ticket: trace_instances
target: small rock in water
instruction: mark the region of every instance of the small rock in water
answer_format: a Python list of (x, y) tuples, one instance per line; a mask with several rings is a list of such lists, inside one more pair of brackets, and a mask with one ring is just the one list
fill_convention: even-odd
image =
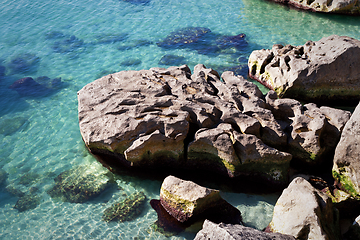
[(122, 62), (121, 63), (122, 66), (136, 66), (140, 64), (141, 64), (141, 60), (137, 58), (130, 58), (132, 59), (128, 59)]
[(23, 127), (23, 126), (28, 124), (28, 119), (24, 117), (19, 116), (17, 117), (12, 118), (10, 117), (6, 117), (0, 118), (0, 134), (6, 135), (4, 136), (10, 135), (16, 132)]
[(13, 74), (26, 73), (32, 73), (36, 72), (40, 62), (40, 58), (34, 54), (28, 53), (23, 53), (17, 55), (13, 58), (11, 60), (9, 64), (8, 63), (8, 68), (10, 69)]
[(170, 54), (166, 54), (160, 59), (159, 64), (163, 65), (174, 66), (178, 66), (182, 65), (186, 63), (186, 59), (184, 57), (176, 55)]
[(40, 197), (37, 195), (33, 193), (29, 193), (19, 198), (14, 207), (16, 209), (20, 212), (21, 212), (36, 208), (40, 203)]
[(94, 43), (101, 44), (106, 44), (118, 42), (124, 41), (128, 36), (128, 34), (122, 33), (118, 34), (108, 34), (98, 35), (94, 38), (96, 38), (96, 42)]
[(137, 192), (139, 193), (134, 193), (124, 200), (113, 205), (105, 210), (103, 216), (103, 220), (107, 222), (114, 221), (118, 221), (122, 222), (126, 221), (130, 221), (134, 219), (141, 214), (142, 210), (143, 210), (143, 206), (146, 200), (146, 195), (142, 192)]
[(47, 32), (45, 35), (45, 39), (51, 40), (54, 39), (58, 39), (65, 38), (66, 36), (65, 34), (60, 31), (49, 31), (51, 32)]
[(101, 194), (109, 185), (109, 178), (106, 174), (106, 171), (102, 171), (98, 172), (90, 171), (88, 167), (83, 166), (79, 166), (79, 167), (65, 171), (59, 175), (55, 179), (55, 186), (47, 192), (53, 198), (59, 198), (65, 201), (76, 203), (82, 203), (87, 201), (92, 198)]

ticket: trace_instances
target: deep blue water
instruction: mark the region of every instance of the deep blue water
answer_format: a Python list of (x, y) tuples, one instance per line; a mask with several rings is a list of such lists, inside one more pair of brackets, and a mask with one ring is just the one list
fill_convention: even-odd
[[(134, 239), (166, 239), (163, 235), (153, 230), (150, 226), (158, 217), (148, 203), (139, 217), (132, 221), (117, 223), (107, 223), (101, 220), (103, 211), (117, 201), (132, 193), (143, 191), (149, 200), (159, 198), (161, 181), (117, 178), (119, 188), (110, 190), (104, 195), (85, 203), (70, 203), (52, 199), (47, 192), (54, 184), (54, 178), (64, 171), (85, 165), (91, 173), (101, 176), (107, 172), (85, 149), (79, 132), (77, 114), (77, 91), (90, 82), (106, 74), (118, 71), (148, 69), (152, 67), (188, 64), (192, 69), (198, 62), (219, 71), (234, 69), (240, 74), (247, 74), (246, 61), (250, 53), (255, 49), (270, 48), (275, 43), (301, 45), (310, 40), (316, 41), (331, 34), (344, 35), (360, 39), (360, 17), (334, 16), (299, 11), (262, 0), (213, 0), (165, 1), (161, 0), (135, 1), (103, 0), (97, 1), (71, 0), (50, 1), (0, 0), (0, 170), (8, 175), (0, 190), (0, 239)], [(223, 192), (223, 197), (241, 210), (245, 224), (261, 229), (269, 223), (277, 195), (263, 196)], [(195, 47), (179, 46), (164, 48), (158, 44), (170, 34), (184, 27), (201, 27), (211, 30), (211, 37)], [(232, 47), (220, 49), (213, 48), (214, 39), (241, 34), (245, 34), (245, 44), (236, 48)], [(34, 208), (21, 212), (14, 208), (19, 198), (19, 191), (23, 194), (34, 193), (40, 201)], [(190, 230), (171, 239), (192, 239), (195, 233)], [(21, 87), (14, 82), (25, 77), (31, 77), (37, 81), (23, 80)], [(23, 88), (24, 84), (30, 88)]]

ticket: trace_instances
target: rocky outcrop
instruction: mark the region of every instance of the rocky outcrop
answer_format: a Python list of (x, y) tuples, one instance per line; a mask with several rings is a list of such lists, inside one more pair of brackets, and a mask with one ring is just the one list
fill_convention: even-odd
[(274, 45), (272, 49), (265, 49), (254, 51), (250, 55), (248, 63), (250, 77), (260, 82), (269, 88), (276, 91), (280, 97), (289, 97), (309, 102), (322, 103), (328, 104), (332, 102), (338, 104), (342, 101), (348, 104), (352, 102), (356, 104), (360, 99), (360, 87), (359, 83), (360, 69), (360, 61), (359, 57), (360, 51), (360, 41), (346, 36), (331, 35), (316, 42), (310, 41), (301, 46), (283, 46), (278, 44)]
[(356, 15), (360, 15), (360, 2), (357, 0), (334, 0), (330, 1), (318, 0), (306, 0), (308, 1), (300, 0), (273, 0), (274, 2), (278, 2), (284, 4), (293, 6), (298, 8), (315, 12), (330, 13), (339, 14)]
[[(224, 81), (220, 81), (220, 75), (215, 71), (200, 64), (195, 67), (193, 75), (187, 66), (171, 67), (167, 69), (155, 68), (148, 70), (120, 72), (103, 77), (88, 85), (78, 92), (79, 106), (79, 121), (82, 137), (89, 149), (96, 154), (106, 154), (116, 156), (120, 162), (133, 167), (163, 167), (201, 169), (215, 172), (232, 177), (252, 174), (279, 184), (286, 184), (287, 180), (288, 167), (291, 159), (291, 155), (268, 146), (261, 141), (261, 135), (266, 139), (270, 139), (274, 135), (282, 140), (281, 144), (286, 145), (286, 137), (272, 116), (271, 112), (265, 109), (266, 105), (263, 95), (255, 85), (230, 72), (225, 72), (222, 76)], [(263, 135), (261, 121), (265, 127), (275, 126), (274, 134), (270, 131), (264, 130)], [(250, 114), (256, 114), (259, 119), (255, 118)], [(250, 164), (256, 164), (259, 168)]]
[(297, 239), (321, 239), (328, 240), (335, 239), (340, 239), (339, 233), (340, 234), (337, 211), (334, 210), (331, 198), (316, 189), (307, 181), (303, 178), (297, 176), (283, 192), (276, 204), (274, 208), (273, 218), (268, 228), (269, 228), (271, 232), (275, 232), (292, 235)]
[[(182, 223), (187, 222), (193, 222), (200, 219), (202, 217), (208, 217), (212, 215), (224, 222), (233, 223), (241, 223), (241, 215), (240, 211), (233, 207), (221, 198), (219, 191), (201, 186), (191, 181), (186, 181), (173, 176), (169, 176), (164, 179), (160, 192), (160, 202), (163, 208), (173, 217), (178, 221)], [(222, 209), (219, 213), (218, 209)]]
[(203, 225), (202, 230), (198, 232), (194, 240), (209, 240), (207, 239), (216, 240), (296, 240), (293, 236), (283, 234), (275, 233), (268, 233), (264, 232), (248, 227), (243, 226), (238, 224), (236, 225), (221, 223), (217, 224), (210, 221), (206, 220)]
[(215, 71), (200, 64), (195, 66), (193, 74), (187, 66), (165, 68), (153, 68), (149, 70), (119, 72), (105, 76), (87, 85), (78, 92), (80, 130), (85, 143), (92, 153), (115, 156), (117, 163), (134, 168), (191, 169), (192, 171), (213, 172), (233, 178), (244, 176), (274, 185), (287, 185), (290, 161), (299, 162), (307, 167), (322, 164), (326, 159), (330, 161), (344, 125), (350, 116), (349, 112), (326, 107), (318, 107), (314, 104), (303, 105), (295, 99), (278, 99), (275, 91), (270, 91), (265, 97), (256, 85), (231, 72), (224, 72), (221, 76)]

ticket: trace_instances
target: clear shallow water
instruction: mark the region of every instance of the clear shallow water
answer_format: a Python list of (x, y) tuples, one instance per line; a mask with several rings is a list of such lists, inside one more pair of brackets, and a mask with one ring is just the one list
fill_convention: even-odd
[[(252, 50), (271, 47), (275, 43), (299, 45), (309, 40), (315, 41), (332, 34), (345, 35), (360, 39), (360, 17), (332, 16), (302, 12), (260, 0), (225, 0), (171, 1), (151, 0), (146, 6), (117, 0), (89, 1), (50, 1), (0, 0), (0, 65), (6, 66), (6, 76), (0, 78), (0, 168), (8, 174), (6, 184), (0, 188), (0, 239), (134, 239), (166, 239), (163, 235), (152, 230), (150, 226), (158, 217), (148, 203), (140, 217), (133, 221), (120, 223), (106, 223), (101, 220), (103, 211), (125, 195), (142, 190), (149, 199), (159, 199), (160, 181), (120, 178), (117, 183), (122, 190), (113, 190), (102, 196), (82, 204), (55, 201), (46, 193), (54, 184), (54, 177), (67, 170), (84, 164), (95, 173), (106, 171), (85, 149), (78, 128), (77, 109), (77, 91), (90, 82), (107, 73), (132, 69), (137, 70), (160, 66), (159, 61), (166, 54), (181, 56), (192, 69), (198, 62), (218, 70), (233, 67), (243, 63)], [(162, 49), (155, 44), (180, 27), (205, 27), (220, 35), (234, 35), (245, 33), (249, 45), (240, 52), (235, 52), (231, 49), (217, 56), (200, 54), (192, 49)], [(230, 193), (223, 193), (223, 197), (240, 210), (247, 225), (262, 229), (270, 222), (276, 195), (264, 196)], [(60, 78), (64, 84), (50, 95), (43, 97), (22, 97), (9, 86), (18, 79), (25, 77), (40, 77)], [(13, 208), (19, 198), (5, 190), (6, 186), (26, 193), (35, 187), (42, 202), (35, 208), (22, 213)], [(25, 71), (12, 71), (9, 65), (16, 56), (23, 53), (34, 54), (39, 58), (38, 64), (32, 69)], [(55, 48), (59, 38), (50, 38), (48, 33), (55, 31), (82, 40), (84, 44), (68, 49)], [(110, 34), (117, 35), (118, 41), (111, 43), (99, 43), (99, 36), (106, 36)], [(185, 232), (171, 239), (192, 239), (195, 233)], [(34, 176), (25, 182), (23, 176)]]

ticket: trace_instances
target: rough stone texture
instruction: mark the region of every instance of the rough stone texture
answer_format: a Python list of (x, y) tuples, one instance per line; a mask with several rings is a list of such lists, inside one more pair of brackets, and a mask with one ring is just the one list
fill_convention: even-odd
[(341, 36), (334, 35), (323, 38), (317, 42), (309, 41), (302, 46), (283, 46), (279, 44), (274, 45), (272, 49), (265, 49), (253, 51), (249, 58), (248, 64), (250, 77), (259, 81), (269, 88), (276, 91), (280, 97), (289, 97), (304, 100), (308, 102), (317, 102), (329, 104), (330, 101), (337, 103), (343, 101), (348, 103), (351, 101), (357, 103), (360, 99), (360, 87), (359, 83), (360, 69), (360, 41), (346, 36)]
[(338, 214), (334, 210), (331, 198), (316, 189), (307, 181), (300, 177), (296, 177), (283, 192), (276, 204), (274, 208), (273, 219), (269, 225), (270, 231), (275, 232), (292, 235), (297, 239), (322, 239), (327, 240), (336, 239), (340, 239), (339, 235)]
[(248, 227), (243, 226), (238, 224), (236, 225), (226, 224), (222, 223), (216, 224), (208, 220), (206, 220), (203, 225), (202, 230), (198, 232), (194, 240), (209, 240), (207, 239), (216, 240), (296, 240), (293, 236), (276, 233), (268, 233), (264, 232)]
[(358, 199), (360, 198), (360, 181), (359, 183), (360, 175), (360, 161), (359, 163), (360, 150), (359, 146), (360, 142), (360, 103), (356, 108), (352, 115), (350, 119), (346, 124), (342, 132), (340, 140), (336, 148), (335, 152), (333, 170), (333, 176), (340, 186), (341, 189), (351, 195), (351, 197)]
[[(235, 135), (248, 134), (253, 135), (251, 142), (258, 141), (262, 138), (269, 144), (286, 145), (286, 136), (268, 109), (263, 95), (256, 85), (247, 81), (242, 76), (236, 76), (231, 72), (225, 72), (222, 76), (222, 82), (218, 73), (212, 69), (207, 69), (203, 64), (195, 66), (193, 74), (187, 66), (165, 68), (153, 68), (149, 70), (133, 71), (125, 71), (108, 75), (97, 80), (87, 85), (78, 92), (79, 108), (79, 122), (81, 134), (86, 145), (95, 154), (106, 154), (115, 156), (119, 159), (119, 163), (135, 167), (155, 167), (205, 169), (232, 177), (238, 176), (249, 170), (249, 165), (242, 165), (243, 160), (238, 157), (246, 155), (238, 145)], [(266, 174), (266, 178), (273, 182), (287, 185), (287, 171), (292, 156), (271, 148), (267, 153), (260, 153), (262, 161), (257, 161), (257, 165), (269, 166), (268, 162), (281, 168), (281, 177)], [(258, 175), (263, 175), (272, 170), (262, 167)], [(257, 167), (253, 166), (252, 173), (257, 174)], [(267, 145), (261, 149), (270, 149)]]
[(160, 197), (161, 205), (165, 208), (168, 213), (179, 221), (184, 222), (195, 216), (200, 214), (206, 210), (214, 206), (221, 198), (219, 191), (200, 186), (193, 182), (180, 179), (173, 176), (169, 176), (164, 179), (161, 188), (160, 193)]
[(331, 13), (340, 14), (355, 15), (359, 15), (360, 13), (360, 2), (357, 0), (334, 0), (330, 1), (326, 0), (290, 0), (273, 0), (274, 2), (278, 2), (289, 5), (294, 6), (301, 9), (308, 10), (316, 12)]
[[(303, 105), (298, 101), (286, 98), (278, 99), (277, 100), (275, 91), (269, 91), (265, 98), (267, 104), (278, 124), (287, 134), (288, 143), (286, 151), (292, 154), (294, 161), (307, 166), (321, 165), (324, 161), (328, 162), (333, 155), (337, 144), (340, 139), (340, 135), (347, 121), (349, 120), (351, 113), (348, 111), (326, 107), (322, 107), (318, 108), (315, 104), (307, 104)], [(271, 129), (278, 129), (274, 127)], [(282, 150), (281, 146), (278, 147)]]

